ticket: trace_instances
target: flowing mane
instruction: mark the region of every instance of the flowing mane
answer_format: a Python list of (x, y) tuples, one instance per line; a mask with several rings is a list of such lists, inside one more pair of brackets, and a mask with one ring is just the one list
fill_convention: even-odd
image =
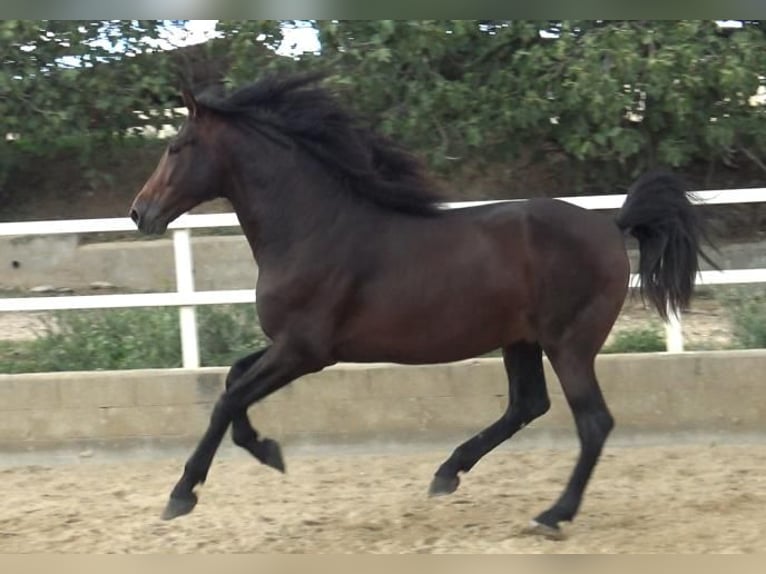
[(272, 75), (238, 89), (227, 96), (217, 97), (210, 94), (201, 94), (198, 99), (201, 105), (216, 112), (229, 121), (274, 130), (292, 140), (337, 174), (349, 192), (383, 207), (406, 213), (421, 215), (434, 215), (440, 212), (438, 205), (443, 199), (427, 176), (420, 161), (411, 153), (405, 150), (388, 138), (362, 125), (358, 118), (343, 108), (329, 90), (317, 84), (325, 75), (312, 73), (296, 75)]

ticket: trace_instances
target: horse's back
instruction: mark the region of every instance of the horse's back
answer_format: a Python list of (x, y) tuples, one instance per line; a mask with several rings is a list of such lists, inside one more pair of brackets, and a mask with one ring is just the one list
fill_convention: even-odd
[(563, 271), (579, 264), (596, 272), (617, 267), (628, 273), (627, 260), (622, 233), (611, 218), (599, 212), (588, 210), (564, 201), (546, 198), (536, 198), (524, 201), (501, 203), (456, 210), (457, 215), (475, 220), (498, 241), (504, 242), (507, 248), (513, 248), (517, 253), (521, 247), (528, 252), (527, 256), (537, 263), (538, 272), (555, 272), (556, 268)]
[(451, 217), (472, 221), (490, 241), (496, 256), (492, 259), (519, 277), (523, 274), (531, 298), (541, 298), (540, 304), (557, 305), (551, 298), (567, 303), (576, 299), (599, 295), (603, 289), (612, 289), (616, 298), (624, 298), (629, 274), (629, 264), (622, 233), (611, 217), (602, 213), (585, 209), (564, 201), (546, 198), (537, 198), (524, 201), (501, 203), (455, 210)]
[(622, 233), (616, 225), (612, 218), (600, 212), (589, 210), (561, 200), (541, 198), (529, 200), (518, 206), (524, 211), (532, 237), (536, 244), (562, 247), (569, 246), (579, 252), (584, 248), (598, 260), (604, 257), (614, 257), (623, 258), (625, 253)]
[(629, 264), (622, 233), (611, 217), (602, 213), (591, 211), (563, 201), (545, 198), (494, 204), (457, 210), (450, 217), (472, 221), (493, 247), (490, 260), (497, 270), (495, 275), (506, 288), (506, 296), (513, 299), (513, 313), (527, 318), (521, 323), (529, 323), (529, 329), (542, 338), (561, 331), (586, 309), (602, 308), (591, 313), (598, 316), (600, 325), (611, 327), (625, 299), (629, 275)]

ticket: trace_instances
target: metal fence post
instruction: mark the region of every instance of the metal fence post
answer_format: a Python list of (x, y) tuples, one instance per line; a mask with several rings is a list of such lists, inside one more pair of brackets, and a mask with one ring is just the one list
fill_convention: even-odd
[[(194, 284), (190, 229), (179, 229), (173, 231), (174, 253), (177, 293), (194, 293)], [(196, 318), (196, 310), (194, 306), (182, 306), (179, 311), (180, 317), (180, 328), (182, 352), (182, 363), (184, 368), (196, 368), (200, 367), (198, 336)]]

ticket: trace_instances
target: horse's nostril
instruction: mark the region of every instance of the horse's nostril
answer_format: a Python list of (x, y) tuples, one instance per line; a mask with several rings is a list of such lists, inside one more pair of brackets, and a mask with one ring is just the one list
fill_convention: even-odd
[(140, 216), (138, 212), (134, 207), (130, 211), (130, 217), (135, 224), (139, 225), (140, 220)]

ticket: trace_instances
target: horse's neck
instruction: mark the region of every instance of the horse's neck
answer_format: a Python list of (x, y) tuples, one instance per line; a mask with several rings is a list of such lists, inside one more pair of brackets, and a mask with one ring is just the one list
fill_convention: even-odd
[(304, 258), (314, 253), (318, 257), (326, 257), (328, 252), (339, 241), (345, 240), (357, 230), (369, 227), (379, 216), (371, 205), (334, 193), (323, 193), (319, 187), (309, 182), (296, 183), (284, 189), (258, 190), (253, 186), (242, 188), (236, 198), (230, 199), (259, 266), (282, 261), (299, 251)]

